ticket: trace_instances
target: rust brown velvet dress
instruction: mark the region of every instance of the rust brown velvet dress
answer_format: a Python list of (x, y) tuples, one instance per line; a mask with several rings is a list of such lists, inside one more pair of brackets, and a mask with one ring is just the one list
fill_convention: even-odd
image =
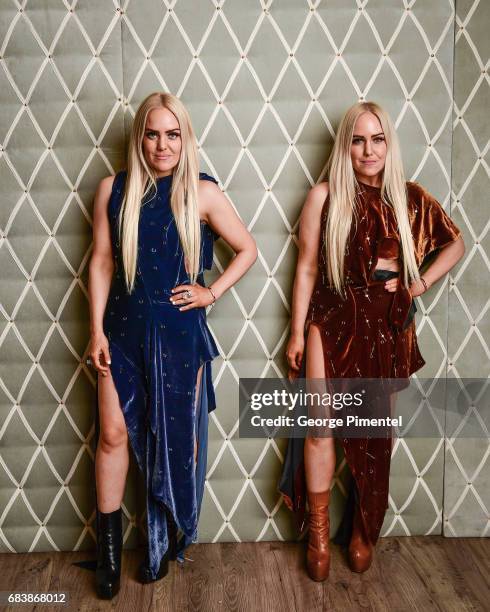
[[(326, 378), (407, 378), (426, 364), (418, 349), (414, 319), (407, 325), (412, 296), (400, 278), (396, 293), (384, 290), (385, 280), (374, 280), (377, 258), (398, 259), (402, 253), (396, 219), (392, 208), (381, 199), (381, 189), (360, 183), (358, 223), (353, 222), (346, 249), (345, 267), (346, 283), (346, 300), (330, 288), (326, 275), (324, 235), (329, 202), (328, 195), (323, 208), (321, 218), (321, 238), (318, 259), (319, 271), (311, 299), (305, 325), (305, 335), (312, 324), (319, 328), (322, 341)], [(339, 438), (357, 490), (355, 496), (360, 506), (366, 532), (373, 544), (377, 542), (388, 504), (388, 493), (391, 451), (391, 435), (384, 438)], [(407, 181), (408, 209), (418, 267), (430, 253), (458, 239), (460, 231), (444, 211), (438, 201), (417, 183)], [(303, 456), (304, 440), (292, 437), (289, 441), (279, 488), (287, 506), (295, 512), (299, 525), (303, 527), (306, 496)], [(306, 352), (301, 375), (305, 375)]]

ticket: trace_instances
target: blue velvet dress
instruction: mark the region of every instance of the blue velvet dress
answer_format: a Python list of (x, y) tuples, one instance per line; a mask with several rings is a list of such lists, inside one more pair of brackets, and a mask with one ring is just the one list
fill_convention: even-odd
[[(129, 295), (125, 285), (118, 233), (118, 217), (123, 197), (126, 171), (116, 174), (108, 207), (113, 252), (116, 266), (103, 320), (104, 332), (108, 338), (111, 357), (111, 371), (124, 416), (131, 445), (140, 470), (145, 477), (149, 556), (151, 573), (155, 577), (168, 546), (166, 507), (171, 513), (182, 535), (179, 558), (183, 560), (183, 549), (196, 539), (206, 470), (208, 413), (216, 407), (211, 374), (211, 362), (219, 353), (206, 322), (205, 307), (181, 311), (169, 301), (172, 287), (190, 282), (184, 264), (184, 257), (170, 203), (171, 176), (157, 179), (157, 192), (145, 197), (140, 212), (137, 269), (134, 291)], [(217, 236), (206, 223), (201, 222), (201, 263), (197, 283), (204, 285), (203, 270), (212, 266), (214, 240)], [(197, 375), (201, 365), (203, 369), (197, 406), (195, 399)], [(211, 176), (201, 173), (199, 178), (217, 182)], [(198, 443), (197, 463), (194, 458), (194, 440)]]

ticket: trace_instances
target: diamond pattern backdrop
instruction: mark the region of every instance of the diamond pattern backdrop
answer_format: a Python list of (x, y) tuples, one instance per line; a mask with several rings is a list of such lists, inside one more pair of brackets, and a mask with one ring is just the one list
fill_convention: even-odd
[[(467, 248), (466, 257), (450, 279), (449, 314), (450, 332), (448, 336), (449, 369), (448, 376), (460, 378), (475, 377), (488, 378), (490, 373), (490, 349), (489, 288), (490, 284), (488, 195), (489, 191), (489, 137), (487, 117), (490, 100), (490, 92), (488, 71), (490, 51), (487, 32), (490, 21), (490, 4), (486, 2), (462, 2), (458, 0), (455, 30), (455, 57), (452, 176), (452, 210), (455, 221), (463, 229)], [(445, 459), (444, 514), (444, 534), (448, 536), (488, 536), (490, 532), (490, 490), (489, 459), (490, 449), (488, 425), (488, 408), (490, 404), (487, 387), (470, 400), (466, 418), (456, 435), (446, 441)], [(475, 439), (468, 438), (469, 423), (480, 423), (480, 437)]]
[[(91, 252), (92, 198), (98, 179), (123, 167), (127, 132), (138, 103), (153, 89), (169, 90), (182, 97), (192, 115), (200, 147), (203, 169), (213, 174), (257, 240), (260, 251), (258, 263), (211, 311), (209, 321), (222, 355), (213, 365), (219, 409), (212, 415), (206, 489), (200, 532), (202, 541), (287, 539), (293, 537), (291, 517), (278, 498), (276, 485), (284, 450), (284, 441), (238, 439), (238, 376), (283, 376), (297, 240), (297, 219), (308, 187), (322, 178), (335, 130), (342, 112), (357, 99), (379, 100), (393, 115), (402, 141), (407, 176), (424, 184), (453, 214), (465, 234), (468, 253), (448, 281), (441, 282), (419, 301), (418, 326), (421, 348), (427, 363), (420, 376), (488, 376), (488, 223), (481, 197), (488, 186), (487, 143), (484, 112), (488, 106), (487, 44), (488, 4), (459, 0), (457, 17), (451, 0), (273, 0), (267, 1), (115, 0), (2, 0), (0, 27), (0, 180), (2, 187), (0, 257), (2, 280), (0, 348), (0, 551), (74, 550), (93, 546), (94, 372), (83, 363), (88, 344), (87, 267)], [(425, 439), (398, 441), (394, 449), (390, 503), (383, 534), (441, 534), (443, 503), (448, 535), (483, 534), (488, 527), (489, 488), (483, 477), (489, 444)], [(141, 485), (133, 465), (124, 501), (126, 546), (133, 546), (142, 517), (135, 490)], [(334, 529), (345, 492), (345, 463), (339, 460), (334, 489)], [(223, 270), (231, 253), (219, 242), (211, 277)], [(481, 371), (475, 372), (475, 354)]]

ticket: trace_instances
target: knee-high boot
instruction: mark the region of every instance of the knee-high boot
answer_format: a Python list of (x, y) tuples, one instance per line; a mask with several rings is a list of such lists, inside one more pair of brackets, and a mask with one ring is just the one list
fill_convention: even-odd
[(329, 508), (330, 490), (318, 493), (308, 492), (309, 514), (309, 536), (306, 563), (309, 576), (316, 581), (323, 581), (328, 577), (330, 565), (329, 532)]
[(118, 593), (120, 585), (122, 542), (122, 518), (121, 507), (119, 509), (109, 513), (104, 513), (97, 510), (97, 556), (96, 579), (96, 589), (98, 597), (104, 599), (111, 599)]
[(361, 515), (360, 507), (357, 503), (354, 516), (352, 534), (348, 552), (349, 564), (352, 571), (360, 573), (365, 572), (371, 565), (373, 557), (373, 546), (365, 531)]

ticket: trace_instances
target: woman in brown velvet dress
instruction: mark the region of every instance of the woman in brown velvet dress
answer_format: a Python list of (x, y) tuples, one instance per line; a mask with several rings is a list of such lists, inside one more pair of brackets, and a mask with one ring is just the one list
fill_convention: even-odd
[[(329, 181), (318, 184), (309, 191), (300, 219), (299, 254), (294, 286), (291, 334), (287, 349), (290, 377), (301, 375), (307, 379), (358, 378), (407, 378), (425, 364), (418, 348), (413, 314), (415, 309), (414, 300), (448, 272), (464, 254), (464, 245), (460, 232), (433, 196), (417, 183), (405, 181), (396, 133), (388, 114), (375, 103), (365, 102), (353, 105), (342, 119), (329, 162)], [(318, 581), (326, 580), (330, 567), (328, 510), (331, 484), (336, 462), (334, 438), (309, 433), (305, 439), (293, 438), (289, 442), (279, 488), (288, 507), (296, 512), (302, 527), (306, 500), (309, 507), (309, 539), (307, 553), (307, 569), (311, 578)], [(337, 542), (348, 545), (349, 564), (353, 571), (362, 572), (369, 568), (388, 504), (388, 490), (392, 440), (390, 434), (383, 438), (340, 438), (352, 477), (352, 489)], [(435, 250), (440, 251), (422, 276), (419, 270), (424, 259)]]

